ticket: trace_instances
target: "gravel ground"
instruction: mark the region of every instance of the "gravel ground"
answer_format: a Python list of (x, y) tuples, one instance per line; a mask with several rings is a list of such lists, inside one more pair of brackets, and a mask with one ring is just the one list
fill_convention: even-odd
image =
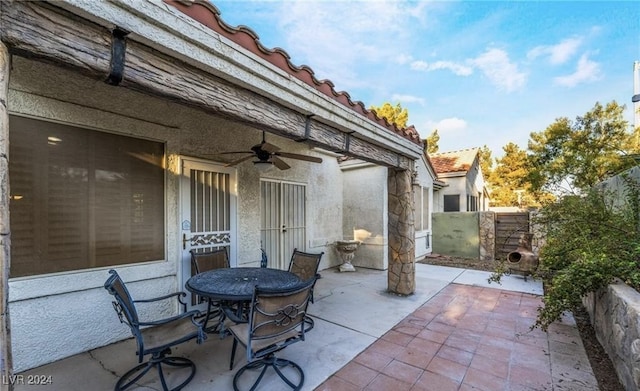
[[(597, 339), (594, 331), (590, 323), (589, 317), (585, 310), (573, 314), (585, 348), (588, 357), (601, 391), (625, 391), (618, 378), (612, 363), (608, 356)], [(476, 259), (459, 258), (434, 254), (424, 258), (420, 263), (424, 263), (445, 266), (487, 271), (493, 271), (496, 265), (496, 261), (480, 261)]]

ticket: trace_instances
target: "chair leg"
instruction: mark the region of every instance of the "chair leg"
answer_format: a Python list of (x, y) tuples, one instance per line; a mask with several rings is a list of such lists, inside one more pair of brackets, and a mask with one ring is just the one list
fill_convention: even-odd
[[(133, 368), (123, 375), (117, 382), (115, 387), (115, 391), (121, 391), (125, 390), (135, 383), (141, 378), (151, 369), (155, 366), (151, 361), (143, 363)], [(137, 373), (137, 375), (132, 378), (130, 377)]]
[(192, 380), (195, 375), (196, 369), (195, 364), (190, 360), (185, 358), (179, 357), (167, 357), (162, 360), (159, 366), (159, 370), (161, 373), (161, 379), (164, 380), (164, 372), (160, 369), (163, 364), (168, 366), (180, 368), (191, 367), (191, 372), (187, 379), (186, 379), (181, 383), (177, 386), (170, 390), (169, 390), (164, 381), (162, 382), (164, 391), (178, 391), (182, 389)]
[(234, 338), (232, 347), (232, 351), (230, 361), (230, 365), (229, 370), (232, 370), (234, 363), (235, 355), (237, 347), (238, 342), (237, 339)]
[[(234, 377), (233, 386), (235, 391), (240, 391), (238, 383), (242, 375), (246, 373), (249, 370), (260, 370), (259, 374), (249, 390), (251, 391), (255, 390), (265, 375), (266, 371), (269, 367), (273, 368), (276, 373), (293, 391), (297, 391), (301, 390), (304, 383), (304, 373), (301, 367), (297, 364), (291, 361), (277, 358), (272, 354), (259, 360), (251, 362), (240, 368)], [(287, 367), (291, 367), (297, 374), (299, 381), (295, 383), (283, 373), (281, 369)]]
[[(188, 359), (180, 357), (167, 357), (162, 355), (152, 357), (148, 362), (140, 364), (130, 370), (118, 380), (115, 387), (115, 391), (124, 391), (133, 385), (140, 386), (135, 384), (154, 367), (157, 369), (159, 378), (164, 391), (178, 391), (184, 388), (194, 377), (196, 368), (194, 363)], [(180, 368), (190, 368), (190, 372), (186, 379), (181, 383), (173, 388), (169, 388), (166, 381), (164, 372), (162, 365)]]
[(304, 320), (305, 325), (304, 332), (306, 333), (312, 329), (313, 329), (315, 324), (314, 320), (311, 316), (307, 315), (305, 315)]

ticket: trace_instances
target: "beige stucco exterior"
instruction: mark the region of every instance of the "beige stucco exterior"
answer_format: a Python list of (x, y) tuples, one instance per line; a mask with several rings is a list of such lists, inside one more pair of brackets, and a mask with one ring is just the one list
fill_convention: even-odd
[[(15, 57), (9, 93), (9, 112), (13, 115), (22, 115), (104, 131), (165, 141), (167, 157), (166, 198), (167, 242), (165, 259), (150, 264), (127, 266), (118, 268), (126, 279), (133, 282), (133, 294), (143, 291), (145, 296), (158, 296), (178, 289), (178, 260), (181, 256), (179, 244), (178, 176), (181, 156), (202, 156), (220, 149), (220, 140), (224, 140), (224, 148), (241, 149), (254, 144), (260, 137), (259, 132), (222, 119), (209, 116), (199, 111), (93, 81), (56, 67)], [(10, 310), (12, 317), (14, 368), (19, 371), (127, 337), (128, 329), (122, 328), (110, 307), (110, 299), (102, 287), (107, 274), (105, 269), (83, 271), (10, 280)], [(339, 264), (330, 244), (342, 237), (341, 224), (334, 223), (342, 220), (342, 181), (333, 179), (340, 174), (337, 160), (300, 144), (272, 136), (272, 142), (290, 151), (323, 156), (326, 163), (319, 165), (301, 162), (285, 172), (276, 170), (263, 174), (263, 178), (282, 179), (306, 184), (308, 209), (307, 251), (324, 253), (321, 269)], [(238, 167), (238, 238), (237, 265), (256, 264), (259, 259), (260, 234), (259, 213), (259, 173), (249, 163)], [(47, 324), (47, 333), (42, 330), (42, 323)]]
[[(180, 168), (183, 157), (213, 162), (212, 155), (227, 150), (244, 150), (260, 141), (261, 131), (173, 101), (110, 85), (69, 69), (13, 55), (7, 103), (9, 114), (78, 126), (83, 128), (154, 140), (165, 143), (166, 163), (165, 194), (165, 227), (166, 239), (164, 260), (117, 267), (134, 296), (152, 297), (182, 289), (179, 264), (183, 256), (180, 228)], [(132, 30), (133, 38), (253, 91), (259, 91), (277, 104), (284, 104), (301, 112), (313, 112), (327, 123), (340, 128), (357, 128), (367, 140), (384, 145), (406, 156), (417, 158), (422, 149), (401, 137), (389, 133), (354, 112), (318, 93), (226, 40), (184, 16), (177, 17), (164, 5), (152, 1), (128, 2), (100, 2), (70, 1), (58, 4), (97, 23), (108, 25), (115, 23)], [(307, 232), (306, 251), (325, 253), (319, 269), (336, 266), (341, 263), (333, 248), (334, 241), (353, 235), (353, 227), (367, 227), (373, 233), (371, 241), (364, 248), (376, 249), (375, 263), (364, 267), (387, 268), (387, 221), (386, 198), (388, 168), (373, 165), (367, 175), (377, 197), (367, 197), (362, 188), (352, 188), (349, 170), (344, 171), (333, 154), (269, 133), (269, 141), (290, 152), (322, 157), (323, 164), (296, 162), (290, 170), (259, 173), (249, 161), (237, 166), (237, 250), (231, 264), (238, 266), (258, 265), (259, 259), (260, 233), (260, 179), (285, 180), (306, 185)], [(12, 331), (13, 371), (18, 372), (129, 337), (129, 330), (119, 323), (103, 286), (108, 268), (85, 270), (11, 279), (8, 288)], [(175, 314), (178, 308), (166, 307), (151, 309), (157, 313)], [(354, 214), (351, 207), (356, 205), (376, 213)]]

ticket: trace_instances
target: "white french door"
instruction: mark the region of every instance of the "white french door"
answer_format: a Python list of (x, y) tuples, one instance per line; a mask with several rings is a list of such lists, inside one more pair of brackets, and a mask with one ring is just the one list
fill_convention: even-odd
[[(181, 272), (183, 286), (193, 273), (189, 250), (194, 249), (210, 250), (218, 248), (226, 248), (232, 266), (236, 266), (236, 253), (237, 249), (236, 236), (236, 207), (237, 201), (236, 172), (234, 168), (230, 168), (208, 162), (182, 159), (182, 173), (180, 183), (180, 192), (182, 253)], [(189, 308), (197, 308), (195, 298), (189, 298)]]
[(281, 181), (261, 180), (260, 212), (261, 216), (261, 243), (268, 256), (268, 267), (283, 269), (287, 269), (294, 247), (302, 251), (306, 250), (306, 184)]

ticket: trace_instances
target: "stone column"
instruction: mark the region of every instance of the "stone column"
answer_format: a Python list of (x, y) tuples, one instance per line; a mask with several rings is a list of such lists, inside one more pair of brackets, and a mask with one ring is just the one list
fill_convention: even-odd
[(412, 183), (412, 176), (410, 170), (397, 170), (393, 168), (388, 168), (388, 237), (389, 249), (388, 292), (403, 295), (413, 294), (415, 290), (415, 247), (414, 202)]
[[(10, 332), (10, 323), (8, 301), (9, 291), (8, 282), (10, 263), (10, 237), (9, 214), (9, 176), (8, 172), (9, 138), (8, 99), (8, 88), (10, 65), (10, 56), (7, 48), (4, 43), (0, 41), (0, 284), (1, 288), (0, 299), (0, 312), (1, 316), (0, 327), (0, 376), (7, 380), (13, 371)], [(13, 388), (8, 381), (0, 382), (0, 390), (9, 390)]]
[(493, 261), (495, 257), (496, 240), (495, 235), (495, 213), (491, 211), (482, 211), (478, 212), (479, 216), (480, 260), (487, 261)]

